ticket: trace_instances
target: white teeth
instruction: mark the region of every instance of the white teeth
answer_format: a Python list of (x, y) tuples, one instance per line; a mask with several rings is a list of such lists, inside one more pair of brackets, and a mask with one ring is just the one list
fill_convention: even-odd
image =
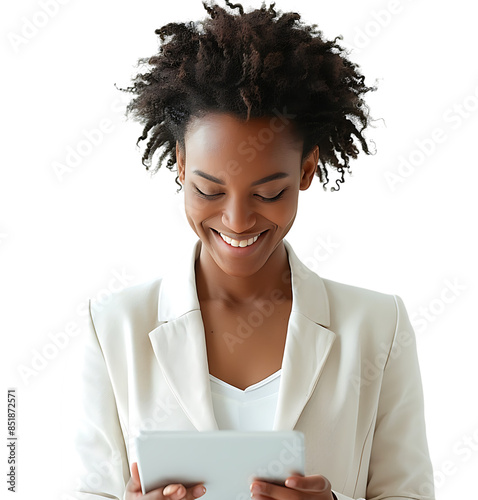
[(234, 247), (245, 247), (251, 245), (255, 242), (256, 242), (258, 238), (260, 235), (257, 236), (253, 238), (251, 238), (247, 240), (242, 240), (240, 241), (232, 239), (227, 236), (226, 236), (221, 233), (219, 233), (222, 239), (227, 243)]

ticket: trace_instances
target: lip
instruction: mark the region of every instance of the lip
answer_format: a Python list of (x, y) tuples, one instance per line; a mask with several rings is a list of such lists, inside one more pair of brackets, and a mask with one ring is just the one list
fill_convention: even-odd
[(224, 246), (224, 247), (235, 255), (242, 256), (246, 256), (255, 251), (259, 247), (261, 243), (264, 238), (265, 234), (268, 230), (263, 231), (260, 235), (256, 242), (251, 245), (244, 247), (234, 247), (223, 240), (218, 231), (211, 229), (217, 239), (220, 241), (218, 242)]

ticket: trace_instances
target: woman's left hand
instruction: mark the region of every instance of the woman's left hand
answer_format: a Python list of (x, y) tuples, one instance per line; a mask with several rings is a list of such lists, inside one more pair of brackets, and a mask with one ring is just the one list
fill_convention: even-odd
[[(331, 490), (331, 485), (326, 477), (319, 475), (306, 476), (294, 475), (286, 479), (286, 486), (281, 486), (263, 481), (254, 480), (251, 485), (252, 498), (255, 500), (268, 500), (272, 499), (281, 500), (335, 500)], [(289, 483), (294, 480), (295, 486)], [(256, 493), (255, 487), (259, 487)]]

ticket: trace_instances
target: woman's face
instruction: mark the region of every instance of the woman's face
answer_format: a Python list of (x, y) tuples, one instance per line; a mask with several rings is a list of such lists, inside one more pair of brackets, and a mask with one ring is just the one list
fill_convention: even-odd
[[(185, 137), (185, 156), (176, 147), (179, 181), (184, 185), (185, 211), (189, 224), (201, 240), (204, 248), (224, 272), (232, 276), (251, 276), (263, 266), (282, 241), (292, 226), (297, 212), (299, 190), (305, 190), (310, 186), (318, 160), (318, 147), (303, 161), (301, 169), (302, 140), (294, 135), (291, 122), (284, 116), (252, 119), (248, 122), (238, 120), (234, 115), (212, 113), (202, 118), (195, 118), (190, 122)], [(221, 235), (237, 241), (224, 240)]]

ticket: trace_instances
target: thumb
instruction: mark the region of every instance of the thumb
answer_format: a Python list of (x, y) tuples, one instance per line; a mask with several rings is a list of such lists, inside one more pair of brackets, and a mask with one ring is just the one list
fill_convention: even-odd
[[(317, 475), (303, 476), (297, 474), (287, 479), (285, 485), (294, 489), (318, 492), (320, 493), (325, 492), (331, 487), (329, 482), (327, 478), (321, 475)], [(292, 480), (295, 484), (293, 485), (291, 484)]]
[(132, 487), (133, 491), (140, 491), (141, 489), (141, 485), (138, 468), (137, 463), (138, 462), (133, 462), (132, 464), (131, 471)]

